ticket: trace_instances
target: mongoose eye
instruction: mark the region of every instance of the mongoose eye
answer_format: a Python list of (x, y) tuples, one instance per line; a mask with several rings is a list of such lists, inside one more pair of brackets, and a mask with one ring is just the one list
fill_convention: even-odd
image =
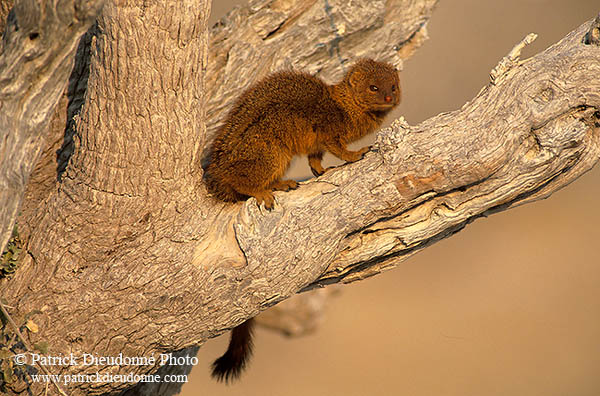
[(370, 85), (370, 87), (369, 87), (372, 92), (374, 92), (378, 91), (378, 87), (374, 85)]

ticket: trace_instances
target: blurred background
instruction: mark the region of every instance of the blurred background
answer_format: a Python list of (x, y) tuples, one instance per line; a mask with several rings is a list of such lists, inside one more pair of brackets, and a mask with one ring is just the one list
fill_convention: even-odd
[[(368, 280), (344, 286), (328, 308), (326, 322), (312, 335), (290, 339), (259, 327), (255, 337), (255, 354), (241, 381), (229, 386), (214, 382), (209, 375), (211, 362), (226, 350), (229, 333), (210, 341), (199, 351), (199, 361), (181, 395), (293, 396), (298, 395), (528, 395), (557, 395), (600, 396), (600, 249), (600, 209), (600, 170), (599, 166), (548, 199), (479, 219), (456, 235), (437, 244), (401, 264), (395, 269)], [(529, 32), (539, 33), (538, 39), (524, 50), (523, 59), (543, 50), (600, 12), (599, 0), (506, 0), (501, 2), (480, 0), (442, 0), (429, 23), (429, 39), (404, 66), (401, 77), (404, 98), (398, 112), (412, 125), (441, 112), (458, 109), (488, 83), (490, 70)], [(237, 1), (213, 0), (211, 25), (226, 13)], [(300, 176), (308, 170), (305, 158), (292, 176)]]

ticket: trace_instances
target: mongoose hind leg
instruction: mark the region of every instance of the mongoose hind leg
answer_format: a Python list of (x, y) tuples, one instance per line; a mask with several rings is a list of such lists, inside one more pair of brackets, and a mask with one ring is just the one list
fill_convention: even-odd
[(290, 159), (283, 155), (278, 148), (268, 147), (264, 144), (255, 146), (253, 151), (249, 150), (245, 153), (246, 158), (235, 163), (235, 167), (239, 173), (235, 175), (235, 182), (231, 185), (236, 191), (247, 196), (255, 197), (259, 206), (264, 203), (266, 208), (271, 210), (274, 205), (273, 189), (289, 189), (297, 186), (297, 183), (290, 181), (280, 181), (289, 164)]
[(243, 191), (244, 194), (255, 197), (259, 206), (260, 206), (261, 202), (265, 204), (265, 208), (269, 210), (273, 209), (274, 205), (274, 200), (273, 191), (288, 191), (292, 189), (296, 189), (298, 187), (298, 183), (293, 180), (283, 180), (279, 179), (270, 184), (268, 189), (257, 189), (247, 190)]
[(237, 186), (237, 191), (245, 195), (253, 197), (257, 200), (257, 205), (260, 206), (262, 202), (265, 204), (265, 208), (269, 210), (273, 209), (274, 203), (274, 198), (272, 189), (258, 188), (245, 188), (241, 186)]
[(287, 191), (298, 188), (298, 183), (293, 180), (284, 180), (278, 179), (272, 183), (267, 189), (238, 188), (238, 191), (246, 195), (255, 197), (255, 198), (259, 207), (261, 203), (264, 203), (266, 209), (271, 210), (274, 206), (274, 200), (273, 191)]

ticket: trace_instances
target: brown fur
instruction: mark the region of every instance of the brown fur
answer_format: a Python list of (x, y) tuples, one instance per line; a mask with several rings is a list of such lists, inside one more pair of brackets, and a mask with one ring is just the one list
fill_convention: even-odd
[(357, 151), (348, 151), (347, 145), (372, 132), (380, 126), (384, 118), (400, 101), (400, 89), (397, 71), (389, 64), (362, 58), (352, 66), (341, 82), (335, 85), (328, 85), (316, 77), (300, 72), (279, 72), (267, 77), (250, 88), (241, 95), (214, 140), (206, 173), (208, 190), (219, 199), (230, 202), (244, 200), (251, 196), (255, 197), (259, 205), (263, 202), (268, 209), (273, 208), (273, 191), (294, 189), (298, 186), (295, 181), (281, 179), (295, 155), (307, 154), (312, 173), (318, 176), (325, 172), (321, 162), (324, 152), (328, 151), (342, 160), (349, 162), (357, 161), (368, 151), (369, 146)]

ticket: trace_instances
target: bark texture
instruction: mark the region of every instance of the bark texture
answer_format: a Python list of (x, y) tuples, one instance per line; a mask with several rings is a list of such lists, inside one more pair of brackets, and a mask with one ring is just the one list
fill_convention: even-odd
[[(434, 242), (455, 233), (475, 218), (547, 196), (591, 168), (600, 156), (600, 48), (594, 35), (600, 21), (588, 22), (539, 55), (520, 62), (517, 47), (497, 68), (489, 85), (459, 111), (441, 114), (413, 127), (399, 120), (389, 129), (380, 132), (373, 150), (361, 161), (335, 169), (289, 193), (275, 194), (279, 204), (269, 213), (258, 207), (254, 198), (239, 204), (223, 204), (206, 195), (199, 163), (207, 138), (204, 121), (213, 129), (239, 91), (267, 71), (288, 63), (333, 78), (343, 73), (343, 59), (364, 55), (392, 61), (409, 55), (424, 32), (423, 28), (435, 1), (364, 2), (348, 1), (256, 1), (237, 11), (212, 31), (210, 60), (203, 31), (210, 4), (187, 1), (138, 5), (131, 2), (107, 3), (98, 22), (98, 33), (91, 41), (91, 61), (85, 102), (76, 120), (73, 154), (57, 188), (49, 193), (42, 206), (24, 219), (29, 230), (28, 256), (11, 281), (2, 283), (2, 293), (16, 318), (29, 314), (40, 330), (26, 334), (30, 342), (48, 341), (50, 355), (87, 353), (103, 356), (144, 356), (193, 347), (302, 290), (337, 282), (351, 282), (379, 273)], [(119, 373), (153, 373), (158, 366), (56, 366), (55, 374)], [(130, 385), (121, 383), (76, 383), (67, 388), (71, 395), (119, 393)], [(274, 59), (286, 45), (302, 42), (281, 64)], [(375, 52), (352, 52), (366, 43), (383, 45)], [(417, 9), (405, 24), (396, 13)], [(387, 26), (395, 20), (403, 26), (389, 34)], [(242, 34), (247, 21), (251, 21), (246, 40)], [(371, 25), (368, 8), (378, 15)], [(240, 33), (241, 37), (228, 42), (228, 36)], [(42, 393), (44, 388), (33, 386), (33, 393)]]
[[(4, 247), (10, 236), (31, 171), (36, 162), (43, 147), (43, 140), (50, 118), (65, 87), (73, 65), (75, 51), (81, 35), (91, 26), (103, 4), (103, 0), (90, 1), (40, 2), (17, 1), (7, 19), (0, 55), (0, 251)], [(4, 14), (10, 2), (4, 2), (0, 11)]]

